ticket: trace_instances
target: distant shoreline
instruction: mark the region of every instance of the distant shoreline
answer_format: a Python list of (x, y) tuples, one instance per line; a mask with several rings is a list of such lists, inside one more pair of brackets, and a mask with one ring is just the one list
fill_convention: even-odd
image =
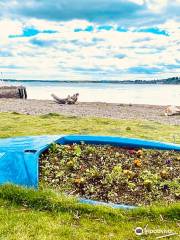
[(57, 83), (105, 83), (110, 84), (108, 83), (115, 84), (165, 84), (170, 85), (168, 84), (176, 85), (180, 85), (180, 77), (174, 77), (172, 78), (163, 79), (157, 80), (123, 80), (125, 81), (119, 80), (25, 80), (9, 79), (5, 79), (2, 81), (7, 82), (13, 82), (24, 83), (28, 82), (32, 83), (36, 82)]

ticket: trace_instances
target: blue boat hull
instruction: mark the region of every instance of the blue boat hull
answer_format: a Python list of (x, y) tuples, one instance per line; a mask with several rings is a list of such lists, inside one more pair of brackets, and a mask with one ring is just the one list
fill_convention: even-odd
[[(99, 136), (94, 136), (72, 135), (67, 136), (59, 135), (54, 135), (52, 136), (34, 136), (0, 139), (0, 184), (11, 183), (28, 187), (38, 188), (39, 174), (39, 157), (41, 153), (49, 148), (52, 143), (67, 144), (78, 143), (83, 142), (89, 144), (103, 144), (129, 148), (131, 149), (136, 148), (155, 149), (180, 151), (180, 145), (176, 144), (165, 143), (156, 141), (149, 141), (140, 139), (119, 137)], [(109, 205), (113, 207), (131, 208), (131, 206), (112, 204)], [(97, 202), (95, 201), (81, 199), (80, 202), (86, 203), (97, 204)]]

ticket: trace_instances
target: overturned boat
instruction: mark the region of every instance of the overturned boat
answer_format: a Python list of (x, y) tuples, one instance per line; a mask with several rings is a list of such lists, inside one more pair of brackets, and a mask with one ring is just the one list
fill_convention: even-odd
[(4, 85), (0, 86), (0, 98), (14, 98), (27, 99), (27, 92), (26, 87), (22, 86), (2, 86)]
[(23, 86), (17, 86), (9, 85), (7, 80), (6, 79), (7, 83), (5, 82), (2, 71), (1, 73), (0, 88), (0, 98), (14, 98), (27, 99), (27, 92), (25, 87)]

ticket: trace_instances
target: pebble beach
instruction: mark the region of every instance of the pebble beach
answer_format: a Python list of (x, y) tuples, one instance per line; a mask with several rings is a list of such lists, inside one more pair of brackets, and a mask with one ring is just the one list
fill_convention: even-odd
[(34, 115), (42, 115), (51, 113), (55, 113), (63, 115), (85, 117), (97, 117), (117, 119), (121, 119), (148, 120), (171, 125), (180, 125), (180, 116), (164, 116), (164, 110), (166, 106), (153, 105), (131, 104), (121, 104), (97, 102), (79, 102), (74, 105), (61, 105), (51, 100), (38, 100), (30, 99), (26, 100), (18, 99), (0, 99), (0, 112), (15, 112), (23, 114)]

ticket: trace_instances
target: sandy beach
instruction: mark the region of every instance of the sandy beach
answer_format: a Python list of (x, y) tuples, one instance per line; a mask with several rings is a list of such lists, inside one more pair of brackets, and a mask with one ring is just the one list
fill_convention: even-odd
[(168, 117), (164, 115), (165, 106), (147, 105), (140, 105), (135, 104), (131, 105), (125, 104), (118, 104), (106, 103), (94, 102), (90, 103), (80, 102), (74, 105), (60, 105), (50, 100), (35, 100), (27, 99), (29, 100), (13, 99), (0, 99), (0, 112), (15, 112), (24, 114), (37, 115), (52, 113), (59, 113), (57, 114), (76, 116), (85, 117), (89, 116), (94, 117), (100, 117), (118, 119), (128, 119), (149, 120), (156, 121), (156, 122), (169, 124), (172, 125), (180, 125), (180, 116), (174, 116)]

